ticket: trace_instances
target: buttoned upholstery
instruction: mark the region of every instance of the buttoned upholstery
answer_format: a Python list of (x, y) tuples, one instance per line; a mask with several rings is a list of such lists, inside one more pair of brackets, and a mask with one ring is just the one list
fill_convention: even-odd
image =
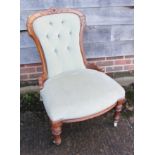
[(53, 76), (63, 72), (72, 70), (85, 68), (83, 62), (80, 50), (79, 41), (80, 25), (80, 21), (79, 16), (73, 13), (58, 13), (60, 14), (56, 14), (48, 15), (40, 17), (34, 21), (33, 26), (34, 31), (37, 36), (38, 37), (43, 49), (47, 65), (48, 74), (48, 78), (53, 77)]
[(46, 110), (49, 117), (52, 121), (56, 121), (68, 119), (74, 119), (83, 117), (91, 115), (101, 111), (109, 107), (115, 103), (120, 99), (124, 98), (125, 96), (125, 92), (123, 88), (115, 81), (111, 78), (105, 74), (94, 70), (88, 69), (77, 69), (77, 70), (65, 72), (55, 76), (49, 79), (44, 83), (44, 87), (41, 91), (41, 95), (43, 99), (45, 107)]
[(79, 37), (81, 24), (80, 21), (79, 16), (73, 13), (57, 13), (59, 14), (54, 14), (42, 16), (37, 18), (33, 21), (33, 29), (35, 33), (41, 44), (44, 53), (47, 66), (47, 71), (48, 75), (47, 79), (44, 83), (44, 87), (41, 89), (40, 93), (42, 97), (45, 108), (49, 117), (52, 121), (56, 121), (79, 118), (89, 116), (106, 109), (113, 105), (120, 99), (125, 98), (125, 92), (123, 88), (115, 81), (109, 77), (105, 74), (95, 70), (86, 69), (82, 58), (81, 51), (79, 43), (80, 42)]

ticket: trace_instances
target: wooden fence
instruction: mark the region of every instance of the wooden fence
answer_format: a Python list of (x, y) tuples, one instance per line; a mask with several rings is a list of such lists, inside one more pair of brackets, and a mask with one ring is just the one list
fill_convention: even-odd
[(40, 59), (36, 48), (32, 39), (28, 36), (26, 26), (26, 21), (28, 16), (40, 10), (47, 9), (51, 7), (60, 7), (75, 8), (83, 12), (86, 16), (86, 20), (87, 24), (86, 29), (84, 36), (84, 47), (86, 54), (87, 58), (111, 57), (118, 56), (129, 55), (133, 55), (134, 48), (133, 41), (134, 37), (133, 30), (133, 19), (134, 7), (133, 0), (21, 0), (21, 7), (20, 32), (21, 40), (20, 44), (21, 52), (21, 64), (26, 64), (39, 63)]

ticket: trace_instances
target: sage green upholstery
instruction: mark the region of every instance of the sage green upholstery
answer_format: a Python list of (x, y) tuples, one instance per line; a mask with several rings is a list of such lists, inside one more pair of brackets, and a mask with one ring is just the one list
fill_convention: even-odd
[(43, 48), (47, 64), (48, 72), (48, 77), (51, 77), (60, 73), (63, 72), (76, 69), (80, 69), (84, 68), (84, 66), (80, 50), (79, 42), (80, 22), (80, 21), (78, 16), (72, 13), (60, 13), (62, 14), (57, 14), (44, 16), (39, 18), (35, 20), (33, 24), (34, 30), (36, 34), (40, 41)]
[(42, 97), (45, 108), (49, 117), (53, 121), (57, 121), (67, 119), (73, 119), (88, 116), (94, 114), (103, 110), (109, 107), (118, 101), (117, 100), (125, 97), (125, 92), (123, 88), (116, 82), (105, 74), (98, 71), (93, 70), (85, 68), (82, 57), (80, 49), (79, 41), (80, 23), (79, 17), (75, 14), (71, 13), (59, 13), (61, 14), (48, 15), (40, 17), (35, 20), (33, 24), (34, 31), (41, 43), (44, 52), (47, 65), (48, 73), (48, 77), (44, 84), (44, 86), (40, 93)]

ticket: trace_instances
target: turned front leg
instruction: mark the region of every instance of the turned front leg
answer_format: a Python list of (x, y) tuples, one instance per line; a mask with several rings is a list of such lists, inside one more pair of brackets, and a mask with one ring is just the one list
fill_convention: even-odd
[(124, 102), (125, 104), (125, 99), (121, 99), (123, 100), (118, 100), (117, 104), (115, 108), (114, 121), (114, 127), (117, 127), (118, 123), (119, 122), (122, 109)]
[(61, 135), (60, 137), (62, 130), (62, 123), (60, 122), (56, 123), (52, 123), (52, 128), (51, 126), (53, 137), (54, 135), (54, 141), (53, 141), (56, 145), (60, 145), (61, 143)]

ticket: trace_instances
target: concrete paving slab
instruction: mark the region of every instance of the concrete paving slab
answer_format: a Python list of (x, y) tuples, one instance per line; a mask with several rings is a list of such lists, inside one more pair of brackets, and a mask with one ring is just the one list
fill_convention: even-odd
[(62, 143), (59, 147), (52, 143), (52, 138), (49, 121), (47, 116), (45, 112), (25, 112), (21, 114), (21, 155), (133, 155), (133, 126), (127, 118), (122, 117), (117, 128), (113, 128), (113, 112), (110, 112), (102, 116), (87, 121), (76, 123), (66, 124), (63, 126), (62, 139)]

